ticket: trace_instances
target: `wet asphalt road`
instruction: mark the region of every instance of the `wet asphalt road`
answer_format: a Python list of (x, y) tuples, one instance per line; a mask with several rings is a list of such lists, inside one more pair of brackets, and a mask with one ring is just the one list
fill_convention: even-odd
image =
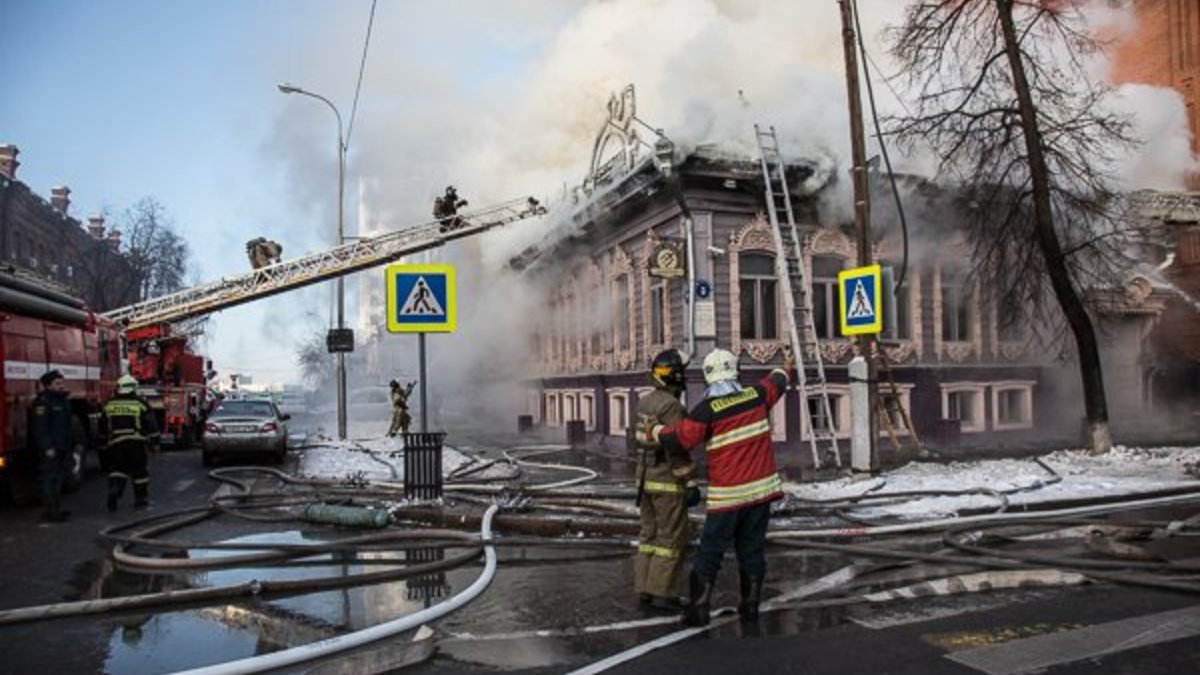
[[(1196, 596), (1131, 588), (1093, 587), (1077, 589), (1012, 591), (965, 598), (920, 600), (895, 606), (772, 612), (755, 628), (735, 622), (616, 667), (614, 673), (655, 673), (687, 671), (690, 675), (754, 672), (839, 673), (979, 673), (947, 656), (987, 646), (1045, 635), (1070, 637), (1086, 627), (1199, 606)], [(477, 563), (419, 580), (260, 602), (252, 601), (152, 613), (136, 612), (0, 627), (4, 647), (0, 673), (155, 673), (218, 662), (340, 634), (433, 604), (469, 585), (481, 571)], [(466, 639), (540, 629), (554, 631), (655, 618), (639, 609), (628, 589), (632, 559), (624, 553), (502, 548), (499, 573), (488, 591), (464, 610), (447, 617), (436, 626), (442, 640), (436, 657), (403, 671), (421, 675), (452, 673), (565, 673), (677, 629), (673, 622), (571, 637), (515, 637), (487, 640)], [(104, 480), (94, 471), (80, 492), (65, 500), (75, 517), (64, 525), (40, 525), (38, 509), (0, 506), (0, 609), (171, 588), (167, 579), (116, 573), (95, 536), (102, 527), (139, 516), (127, 501), (115, 516), (103, 511)], [(1049, 667), (1048, 673), (1191, 673), (1200, 661), (1200, 638), (1192, 636)], [(216, 486), (201, 469), (198, 450), (166, 452), (152, 460), (154, 513), (204, 504)], [(786, 585), (811, 580), (849, 562), (832, 556), (772, 552), (769, 596)], [(196, 536), (213, 540), (264, 536), (262, 527), (223, 521), (209, 524)], [(631, 471), (627, 459), (619, 450), (573, 456), (612, 475)], [(210, 572), (192, 583), (216, 584), (245, 580), (262, 571)], [(722, 574), (718, 605), (737, 602), (731, 565)], [(358, 569), (347, 564), (288, 573), (301, 576)], [(495, 438), (468, 437), (463, 441), (480, 451), (499, 444)], [(272, 537), (301, 540), (321, 535), (286, 528)]]

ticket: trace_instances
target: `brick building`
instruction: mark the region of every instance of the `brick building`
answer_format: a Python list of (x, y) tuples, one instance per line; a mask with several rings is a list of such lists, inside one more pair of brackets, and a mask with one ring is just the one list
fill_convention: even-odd
[[(1113, 76), (1116, 83), (1140, 83), (1173, 88), (1180, 92), (1185, 100), (1191, 133), (1193, 152), (1200, 152), (1200, 0), (1133, 0), (1138, 24), (1135, 32), (1116, 45)], [(1189, 181), (1189, 189), (1200, 189), (1200, 176), (1192, 176)]]
[(69, 214), (71, 189), (64, 186), (52, 187), (49, 201), (33, 192), (30, 187), (18, 179), (19, 151), (15, 145), (0, 145), (0, 266), (13, 268), (39, 276), (84, 300), (92, 310), (103, 311), (136, 302), (138, 298), (138, 287), (132, 269), (120, 251), (122, 234), (114, 229), (106, 230), (103, 216), (89, 216), (86, 226)]

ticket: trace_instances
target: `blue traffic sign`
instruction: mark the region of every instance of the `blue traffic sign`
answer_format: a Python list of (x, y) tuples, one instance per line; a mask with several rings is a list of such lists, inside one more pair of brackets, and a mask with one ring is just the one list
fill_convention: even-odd
[(851, 335), (879, 333), (882, 329), (881, 282), (881, 267), (877, 264), (869, 266), (844, 270), (838, 273), (839, 295), (839, 313), (842, 335)]
[(709, 281), (701, 279), (695, 282), (695, 294), (698, 299), (708, 299), (712, 294), (712, 287)]
[(415, 332), (454, 332), (457, 325), (455, 283), (455, 271), (452, 265), (444, 264), (422, 265), (394, 264), (386, 268), (385, 275), (387, 311), (387, 330), (394, 333)]

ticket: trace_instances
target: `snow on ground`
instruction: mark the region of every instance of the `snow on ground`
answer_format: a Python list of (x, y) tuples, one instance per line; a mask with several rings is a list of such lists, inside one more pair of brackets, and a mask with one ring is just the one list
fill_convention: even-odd
[[(309, 445), (301, 450), (298, 474), (308, 477), (339, 479), (360, 479), (393, 481), (402, 480), (404, 476), (403, 442), (401, 438), (381, 437), (340, 441), (325, 439), (310, 439)], [(443, 476), (472, 460), (456, 449), (448, 445), (443, 447)]]
[[(1082, 450), (1063, 450), (1040, 458), (1063, 479), (1053, 484), (1046, 484), (1054, 477), (1031, 459), (1005, 459), (942, 463), (913, 462), (866, 480), (847, 478), (821, 483), (785, 483), (785, 490), (794, 497), (807, 500), (836, 500), (868, 493), (875, 495), (905, 491), (934, 490), (962, 491), (977, 488), (1005, 492), (1010, 505), (1028, 504), (1058, 500), (1133, 494), (1187, 486), (1200, 487), (1200, 482), (1186, 472), (1185, 466), (1200, 460), (1200, 448), (1132, 448), (1117, 446), (1108, 454), (1094, 455)], [(880, 517), (919, 518), (953, 515), (964, 509), (984, 509), (1000, 506), (1000, 500), (994, 495), (967, 495), (902, 499), (894, 502), (875, 502), (854, 508), (848, 513), (867, 519)]]

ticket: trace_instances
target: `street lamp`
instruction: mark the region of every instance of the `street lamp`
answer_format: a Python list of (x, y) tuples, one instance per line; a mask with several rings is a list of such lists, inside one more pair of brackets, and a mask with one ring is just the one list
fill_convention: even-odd
[[(338, 438), (343, 441), (347, 436), (347, 386), (345, 362), (344, 289), (344, 277), (340, 276), (336, 279), (337, 301), (337, 332), (339, 337), (337, 346), (337, 418)], [(338, 191), (338, 215), (337, 244), (344, 244), (344, 194), (346, 145), (344, 139), (342, 118), (336, 106), (325, 97), (288, 83), (279, 83), (277, 87), (282, 94), (299, 94), (316, 99), (326, 104), (335, 114), (337, 121)], [(334, 341), (326, 339), (331, 349), (335, 346)], [(353, 347), (352, 336), (349, 341), (349, 348)]]

